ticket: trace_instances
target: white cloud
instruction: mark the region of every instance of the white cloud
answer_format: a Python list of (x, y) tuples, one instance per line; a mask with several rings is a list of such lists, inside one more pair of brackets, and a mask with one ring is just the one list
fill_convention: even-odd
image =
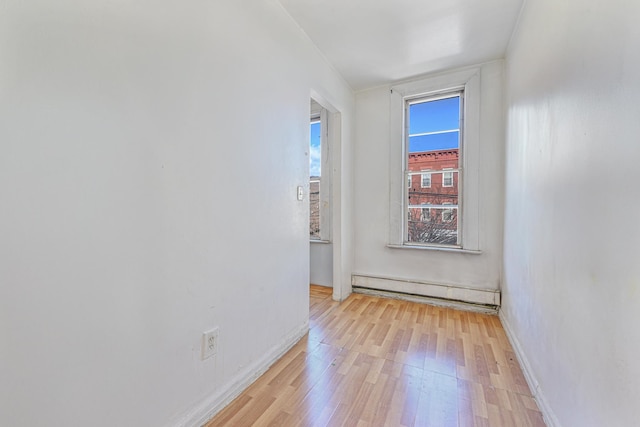
[(320, 176), (321, 170), (321, 150), (319, 146), (310, 146), (310, 176)]

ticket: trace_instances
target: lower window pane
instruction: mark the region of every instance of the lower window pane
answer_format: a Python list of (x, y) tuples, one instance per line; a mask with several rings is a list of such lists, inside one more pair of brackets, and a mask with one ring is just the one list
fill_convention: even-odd
[(446, 245), (456, 245), (458, 240), (457, 219), (457, 208), (453, 208), (430, 207), (432, 208), (416, 207), (409, 208), (407, 234), (407, 241), (413, 243), (441, 244)]
[(319, 180), (310, 180), (310, 191), (309, 195), (310, 207), (310, 239), (320, 239), (320, 184)]

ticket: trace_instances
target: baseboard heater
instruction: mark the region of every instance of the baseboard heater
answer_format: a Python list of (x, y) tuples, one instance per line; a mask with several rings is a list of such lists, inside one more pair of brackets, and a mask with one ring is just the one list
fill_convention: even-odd
[(411, 301), (459, 309), (493, 314), (497, 314), (500, 304), (500, 290), (476, 289), (450, 285), (435, 284), (410, 280), (360, 275), (352, 275), (352, 284), (353, 292), (371, 295)]

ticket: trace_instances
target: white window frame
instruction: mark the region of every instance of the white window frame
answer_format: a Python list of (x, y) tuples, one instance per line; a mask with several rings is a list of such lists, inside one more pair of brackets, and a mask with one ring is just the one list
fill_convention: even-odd
[(406, 227), (405, 214), (407, 207), (404, 167), (405, 157), (405, 104), (407, 99), (423, 96), (435, 96), (458, 90), (464, 90), (464, 99), (461, 129), (462, 136), (460, 150), (461, 154), (458, 167), (458, 171), (464, 171), (464, 178), (459, 186), (458, 197), (459, 214), (458, 219), (459, 244), (448, 247), (462, 251), (480, 251), (479, 208), (479, 163), (480, 141), (479, 135), (480, 105), (480, 68), (476, 67), (417, 80), (393, 86), (390, 92), (391, 115), (390, 120), (390, 145), (389, 159), (390, 163), (389, 246), (407, 248), (441, 247), (444, 245), (405, 242)]
[[(454, 171), (450, 168), (443, 168), (442, 175), (442, 187), (453, 187), (454, 185)], [(450, 184), (447, 185), (445, 180), (445, 176), (450, 176)]]
[[(431, 172), (422, 172), (421, 175), (421, 188), (431, 188), (432, 179)], [(424, 178), (427, 177), (428, 175), (428, 185), (425, 185), (425, 181)]]

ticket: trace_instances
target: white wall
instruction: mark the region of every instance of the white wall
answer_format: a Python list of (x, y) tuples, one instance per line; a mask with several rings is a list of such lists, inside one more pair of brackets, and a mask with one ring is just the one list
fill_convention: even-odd
[[(390, 138), (390, 85), (356, 93), (356, 141), (354, 153), (355, 173), (354, 223), (355, 237), (354, 273), (358, 275), (395, 279), (419, 283), (414, 286), (406, 287), (413, 293), (429, 294), (430, 290), (420, 284), (424, 282), (439, 285), (495, 291), (499, 288), (502, 256), (503, 168), (503, 148), (504, 144), (502, 90), (503, 81), (502, 62), (498, 61), (482, 65), (480, 77), (480, 156), (479, 185), (481, 201), (479, 211), (481, 255), (424, 250), (387, 248), (389, 236), (389, 144), (401, 143)], [(477, 294), (472, 293), (461, 298), (473, 301)], [(398, 281), (393, 284), (403, 287)]]
[(504, 276), (502, 316), (524, 358), (541, 405), (552, 426), (638, 426), (638, 404), (640, 400), (640, 264), (638, 258), (640, 199), (637, 184), (640, 180), (640, 122), (639, 118), (640, 78), (640, 3), (630, 1), (540, 0), (527, 3), (508, 54), (508, 118)]
[(323, 286), (332, 287), (333, 285), (333, 247), (332, 243), (328, 243), (310, 242), (310, 283)]
[[(8, 1), (0, 5), (0, 334), (0, 426), (155, 426), (193, 421), (269, 354), (273, 354), (304, 330), (308, 316), (309, 247), (308, 236), (308, 203), (296, 201), (296, 186), (308, 183), (308, 116), (311, 89), (325, 97), (343, 114), (342, 151), (348, 161), (353, 103), (351, 91), (275, 1), (78, 1)], [(219, 353), (214, 359), (199, 360), (201, 332), (219, 326)], [(341, 264), (350, 269), (349, 235), (344, 235)], [(340, 198), (349, 200), (351, 187), (347, 180), (338, 180)], [(348, 226), (349, 206), (339, 206)]]

